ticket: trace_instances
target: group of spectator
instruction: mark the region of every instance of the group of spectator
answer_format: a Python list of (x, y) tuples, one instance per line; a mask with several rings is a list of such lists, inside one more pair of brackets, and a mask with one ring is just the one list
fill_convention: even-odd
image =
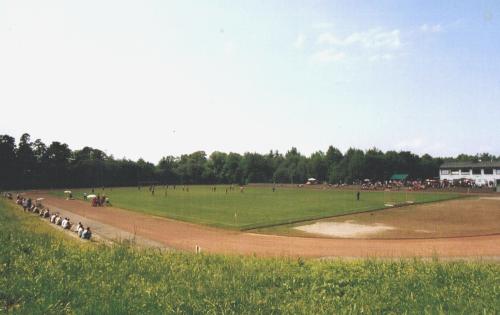
[(82, 199), (86, 200), (91, 199), (91, 205), (94, 207), (106, 206), (110, 206), (111, 204), (109, 198), (104, 195), (97, 194), (97, 196), (93, 195), (88, 196), (85, 192)]
[(409, 182), (405, 183), (405, 182), (399, 180), (395, 180), (377, 181), (373, 182), (368, 180), (363, 180), (360, 184), (362, 190), (378, 190), (395, 189), (399, 190), (405, 187), (411, 190), (415, 190), (424, 189), (424, 187), (420, 185), (416, 182)]
[[(17, 194), (16, 200), (16, 204), (22, 206), (25, 212), (31, 212), (40, 216), (40, 217), (49, 219), (50, 223), (60, 226), (66, 230), (71, 230), (73, 225), (68, 217), (63, 217), (57, 212), (53, 212), (51, 213), (49, 209), (44, 207), (39, 203), (36, 204), (32, 202), (31, 198), (25, 198)], [(84, 227), (80, 221), (73, 231), (82, 239), (90, 240), (92, 233), (90, 227)], [(4, 194), (4, 197), (11, 199), (8, 195)]]

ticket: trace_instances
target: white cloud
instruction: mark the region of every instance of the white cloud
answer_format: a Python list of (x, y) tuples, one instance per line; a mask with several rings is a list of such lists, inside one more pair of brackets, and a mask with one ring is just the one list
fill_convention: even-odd
[(344, 41), (341, 39), (340, 39), (333, 34), (331, 33), (322, 33), (324, 34), (320, 34), (317, 41), (318, 44), (323, 44), (340, 45), (344, 45)]
[(319, 22), (321, 23), (316, 23), (312, 25), (312, 28), (317, 29), (327, 29), (332, 27), (333, 25), (332, 23), (326, 22)]
[(404, 139), (397, 143), (396, 148), (399, 149), (404, 150), (413, 149), (415, 149), (413, 150), (423, 148), (425, 140), (420, 137), (416, 137), (414, 138)]
[(436, 24), (432, 25), (426, 24), (424, 24), (420, 26), (420, 30), (423, 32), (430, 33), (438, 33), (443, 31), (443, 26), (442, 28), (441, 24)]
[(326, 49), (326, 50), (319, 51), (311, 55), (311, 61), (317, 63), (327, 63), (339, 61), (344, 59), (345, 57), (345, 53), (330, 49)]
[(428, 153), (432, 155), (439, 155), (446, 150), (446, 146), (438, 140), (430, 140), (425, 137), (416, 136), (418, 137), (404, 139), (399, 142), (395, 147), (395, 149), (400, 150), (406, 150), (421, 154)]
[(368, 59), (373, 62), (382, 61), (388, 61), (393, 59), (395, 55), (387, 53), (385, 54), (377, 54), (373, 55)]
[(224, 45), (223, 49), (225, 54), (229, 56), (230, 56), (234, 55), (236, 50), (235, 46), (232, 42), (228, 41), (224, 43)]
[(358, 46), (369, 49), (371, 48), (382, 49), (397, 49), (401, 46), (400, 31), (397, 29), (385, 31), (380, 28), (375, 28), (364, 32), (355, 32), (343, 38), (338, 37), (332, 33), (324, 33), (319, 35), (317, 42), (319, 44), (327, 44), (337, 46)]
[(304, 34), (300, 33), (299, 33), (293, 45), (296, 49), (302, 49), (304, 45), (306, 38)]

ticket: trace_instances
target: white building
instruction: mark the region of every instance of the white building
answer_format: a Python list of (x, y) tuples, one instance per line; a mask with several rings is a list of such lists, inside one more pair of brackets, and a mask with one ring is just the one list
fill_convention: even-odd
[(455, 180), (466, 179), (473, 180), (479, 186), (500, 187), (500, 162), (445, 162), (440, 167), (440, 180), (454, 181)]

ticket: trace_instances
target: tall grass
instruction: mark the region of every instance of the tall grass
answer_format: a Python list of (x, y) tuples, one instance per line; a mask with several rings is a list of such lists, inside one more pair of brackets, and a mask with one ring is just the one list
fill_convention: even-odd
[(105, 246), (71, 239), (36, 218), (0, 201), (0, 311), (24, 314), (160, 314), (168, 313), (205, 314), (376, 314), (384, 313), (403, 314), (447, 313), (456, 314), (494, 314), (500, 312), (500, 268), (498, 264), (464, 262), (384, 261), (363, 260), (355, 261), (322, 261), (287, 259), (261, 259), (249, 257), (160, 252), (156, 250), (139, 250), (127, 245)]

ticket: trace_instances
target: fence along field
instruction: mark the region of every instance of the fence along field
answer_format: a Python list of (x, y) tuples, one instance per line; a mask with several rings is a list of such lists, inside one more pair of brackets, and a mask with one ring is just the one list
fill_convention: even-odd
[[(457, 198), (461, 195), (453, 193), (391, 192), (361, 192), (360, 201), (356, 200), (356, 191), (285, 188), (277, 188), (274, 193), (270, 187), (245, 187), (242, 193), (237, 186), (231, 191), (228, 186), (216, 185), (216, 190), (212, 192), (212, 186), (189, 186), (189, 192), (181, 186), (177, 186), (175, 191), (171, 185), (167, 190), (164, 186), (156, 186), (154, 196), (147, 187), (142, 187), (139, 191), (138, 187), (97, 189), (95, 193), (105, 194), (114, 206), (130, 210), (191, 222), (226, 228), (243, 230), (317, 219), (345, 214), (386, 208), (385, 203), (404, 203), (408, 201), (416, 203), (432, 202)], [(74, 198), (82, 199), (84, 192), (89, 194), (92, 189), (78, 189), (73, 191)], [(62, 189), (51, 193), (64, 198)]]
[(458, 314), (494, 314), (500, 312), (500, 265), (495, 263), (422, 261), (418, 260), (386, 261), (363, 260), (355, 261), (327, 261), (284, 259), (262, 259), (251, 257), (212, 255), (171, 252), (164, 253), (153, 250), (139, 250), (125, 244), (112, 246), (98, 245), (69, 238), (62, 232), (54, 229), (35, 216), (24, 213), (17, 207), (0, 199), (0, 305), (0, 311), (27, 314), (89, 313), (108, 314), (133, 314), (194, 313), (201, 314), (350, 314), (354, 313), (377, 314), (385, 313), (406, 314), (445, 313)]

